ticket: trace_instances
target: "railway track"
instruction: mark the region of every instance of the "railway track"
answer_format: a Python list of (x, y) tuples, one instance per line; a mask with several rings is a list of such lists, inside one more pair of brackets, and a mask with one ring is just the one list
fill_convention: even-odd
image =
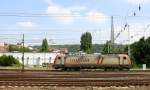
[(150, 72), (61, 72), (37, 71), (26, 71), (22, 72), (16, 71), (0, 71), (0, 86), (127, 86), (146, 85), (150, 85)]
[(147, 80), (138, 80), (134, 79), (128, 80), (82, 80), (78, 79), (74, 80), (52, 80), (50, 78), (48, 82), (47, 80), (45, 81), (40, 80), (38, 81), (31, 80), (29, 81), (24, 80), (18, 81), (1, 81), (0, 84), (2, 86), (134, 86), (139, 85), (137, 86), (142, 85), (149, 85), (150, 83), (150, 81), (146, 79)]
[[(47, 69), (39, 70), (39, 69), (25, 69), (25, 70), (23, 70), (23, 71), (26, 71), (26, 72), (33, 72), (34, 71), (34, 72), (65, 72), (61, 70), (49, 70), (48, 69), (46, 70)], [(125, 72), (150, 72), (150, 69), (142, 70), (142, 69), (130, 69), (129, 71), (125, 71)], [(0, 69), (0, 73), (1, 71), (16, 71), (16, 72), (22, 72), (22, 69)], [(102, 70), (81, 70), (83, 72), (85, 71), (85, 72), (104, 72), (103, 68)], [(67, 72), (75, 72), (75, 71), (67, 71)], [(120, 72), (120, 71), (115, 71), (115, 72)], [(108, 72), (111, 72), (112, 70), (109, 71)], [(121, 72), (124, 72), (124, 71), (121, 71)], [(77, 71), (78, 72), (78, 71)], [(113, 72), (114, 72), (114, 71)]]

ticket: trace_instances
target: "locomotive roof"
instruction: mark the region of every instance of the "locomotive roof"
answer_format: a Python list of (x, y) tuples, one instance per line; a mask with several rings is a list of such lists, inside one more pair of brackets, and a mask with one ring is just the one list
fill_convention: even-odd
[(94, 54), (85, 54), (81, 55), (67, 55), (70, 56), (100, 56), (102, 55)]
[(89, 57), (95, 57), (108, 56), (129, 56), (126, 54), (104, 54), (100, 55), (96, 54), (85, 54), (83, 55), (67, 55), (67, 57), (82, 57), (80, 56)]
[(67, 58), (78, 57), (101, 57), (101, 55), (88, 54), (84, 55), (68, 55)]

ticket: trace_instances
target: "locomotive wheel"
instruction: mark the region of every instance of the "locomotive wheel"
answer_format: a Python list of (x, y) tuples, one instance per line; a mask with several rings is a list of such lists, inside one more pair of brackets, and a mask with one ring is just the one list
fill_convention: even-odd
[(67, 68), (62, 68), (62, 71), (67, 71)]
[(130, 68), (125, 68), (126, 71), (130, 71)]
[(73, 70), (77, 71), (80, 71), (80, 68), (76, 68)]
[(124, 69), (123, 68), (119, 68), (119, 71), (123, 71)]
[(109, 68), (104, 68), (104, 71), (107, 71), (108, 69)]

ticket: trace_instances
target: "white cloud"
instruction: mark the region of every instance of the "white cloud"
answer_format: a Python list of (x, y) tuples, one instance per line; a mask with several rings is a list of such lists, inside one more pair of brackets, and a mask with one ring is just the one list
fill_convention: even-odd
[[(92, 22), (100, 23), (106, 21), (107, 17), (104, 13), (99, 12), (95, 10), (90, 10), (88, 7), (84, 6), (76, 5), (68, 7), (64, 7), (54, 3), (50, 0), (45, 0), (49, 5), (46, 11), (46, 14), (48, 14), (50, 18), (62, 23), (72, 23), (73, 21), (82, 19), (83, 20), (89, 20), (87, 21), (94, 23)], [(84, 15), (86, 16), (83, 16)]]
[[(73, 6), (67, 8), (73, 11), (73, 12), (76, 11), (83, 11), (87, 9), (87, 7), (85, 6), (84, 6), (77, 5)], [(48, 4), (50, 6), (55, 6), (60, 7), (64, 9), (65, 9), (65, 7), (61, 7), (61, 6), (55, 3), (51, 0), (44, 0), (44, 2)]]
[(128, 0), (129, 3), (134, 4), (142, 4), (149, 3), (150, 1), (150, 0)]
[(79, 12), (84, 11), (88, 9), (86, 6), (81, 6), (77, 5), (79, 6), (74, 6), (70, 7), (70, 11), (71, 10), (74, 12)]
[(50, 18), (55, 19), (57, 21), (64, 23), (70, 23), (74, 21), (77, 17), (80, 17), (80, 12), (85, 10), (88, 8), (84, 6), (78, 6), (80, 5), (77, 6), (65, 7), (58, 5), (54, 3), (50, 0), (44, 0), (45, 2), (49, 4), (49, 5), (46, 11), (46, 14), (48, 14)]
[(95, 11), (91, 11), (87, 13), (87, 19), (90, 21), (98, 23), (104, 22), (109, 18), (103, 13), (102, 13)]
[(52, 17), (57, 20), (61, 22), (68, 23), (72, 22), (74, 20), (74, 16), (72, 12), (69, 8), (66, 8), (55, 5), (51, 6), (48, 6), (48, 7), (47, 11), (46, 11), (49, 16)]
[(28, 28), (32, 28), (36, 26), (35, 23), (34, 23), (30, 21), (24, 21), (20, 22), (17, 22), (17, 25), (21, 27)]
[(46, 4), (51, 5), (54, 3), (50, 0), (43, 0)]
[(71, 23), (72, 22), (79, 17), (80, 17), (80, 13), (81, 11), (85, 11), (87, 8), (83, 6), (78, 6), (66, 7), (62, 7), (58, 5), (52, 4), (54, 5), (49, 5), (47, 10), (46, 11), (47, 14), (52, 18), (60, 22), (65, 23)]

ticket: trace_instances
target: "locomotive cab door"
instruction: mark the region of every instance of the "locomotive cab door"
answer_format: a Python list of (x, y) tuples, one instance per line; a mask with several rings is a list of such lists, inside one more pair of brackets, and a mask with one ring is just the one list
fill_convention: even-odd
[(126, 61), (127, 63), (127, 58), (125, 57), (122, 58), (122, 63), (123, 65), (127, 64)]
[(64, 65), (65, 63), (65, 57), (61, 57), (61, 64)]
[(59, 64), (64, 65), (65, 61), (64, 63), (64, 57), (60, 56), (57, 57), (57, 58), (59, 62)]

